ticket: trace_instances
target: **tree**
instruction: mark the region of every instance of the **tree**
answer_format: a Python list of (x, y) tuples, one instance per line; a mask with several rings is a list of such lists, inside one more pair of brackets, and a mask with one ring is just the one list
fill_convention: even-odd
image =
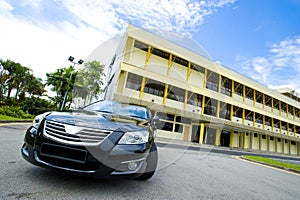
[(91, 102), (94, 99), (98, 99), (101, 93), (103, 93), (104, 89), (103, 87), (104, 83), (105, 74), (104, 73), (105, 66), (101, 65), (99, 61), (93, 60), (95, 61), (88, 62), (84, 64), (84, 67), (79, 70), (77, 75), (76, 80), (74, 87), (73, 96), (82, 98), (84, 100), (84, 104)]
[(32, 74), (32, 70), (30, 68), (22, 66), (20, 63), (17, 63), (8, 59), (8, 60), (4, 61), (0, 60), (0, 64), (4, 67), (0, 75), (0, 81), (1, 85), (0, 90), (1, 93), (0, 100), (4, 100), (4, 94), (6, 94), (6, 99), (9, 100), (13, 91), (15, 92), (15, 99), (24, 99), (25, 95), (27, 94), (31, 96), (33, 95), (42, 96), (45, 91), (44, 86), (41, 79), (37, 78)]
[[(53, 86), (51, 89), (52, 91), (56, 92), (56, 96), (51, 100), (57, 105), (58, 110), (60, 108), (65, 108), (65, 104), (66, 105), (72, 101), (72, 93), (71, 93), (77, 73), (72, 65), (67, 68), (60, 68), (55, 71), (56, 72), (50, 73), (46, 73), (47, 78), (46, 83), (46, 85)], [(65, 102), (64, 100), (65, 97)]]

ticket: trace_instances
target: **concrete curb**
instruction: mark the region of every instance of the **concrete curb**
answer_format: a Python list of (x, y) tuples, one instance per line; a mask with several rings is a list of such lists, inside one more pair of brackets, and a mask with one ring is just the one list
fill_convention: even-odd
[(268, 152), (261, 152), (253, 150), (245, 149), (246, 150), (236, 148), (222, 147), (218, 146), (214, 146), (203, 144), (194, 143), (180, 140), (173, 139), (161, 138), (156, 136), (155, 139), (156, 143), (166, 146), (164, 145), (172, 144), (168, 146), (170, 147), (177, 148), (184, 148), (189, 147), (187, 148), (192, 150), (196, 150), (200, 149), (203, 150), (208, 149), (206, 150), (211, 150), (212, 153), (216, 153), (227, 152), (232, 155), (238, 156), (249, 155), (257, 156), (261, 156), (269, 158), (289, 159), (294, 160), (300, 160), (300, 156), (296, 155), (290, 155), (280, 154)]
[(246, 158), (242, 156), (240, 156), (241, 159), (246, 160), (250, 162), (257, 163), (259, 164), (268, 166), (280, 169), (287, 171), (296, 173), (300, 174), (300, 171), (298, 170), (287, 168), (283, 167), (270, 164), (258, 161), (256, 161)]

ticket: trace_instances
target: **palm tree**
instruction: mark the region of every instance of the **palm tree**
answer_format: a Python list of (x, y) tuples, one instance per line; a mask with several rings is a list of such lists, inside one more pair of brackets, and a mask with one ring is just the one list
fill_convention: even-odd
[[(55, 92), (56, 92), (56, 97), (52, 98), (52, 99), (59, 109), (60, 108), (64, 108), (66, 104), (68, 104), (72, 99), (72, 95), (70, 91), (72, 91), (75, 79), (77, 73), (74, 68), (75, 67), (71, 66), (67, 68), (60, 68), (55, 71), (56, 72), (51, 73), (47, 73), (46, 76), (47, 76), (46, 85), (49, 85), (54, 86), (50, 89)], [(64, 97), (66, 97), (66, 101), (64, 101)]]
[(79, 70), (77, 75), (76, 80), (74, 87), (74, 97), (80, 97), (84, 100), (84, 104), (87, 103), (91, 102), (93, 98), (98, 99), (100, 94), (104, 91), (103, 88), (104, 83), (103, 83), (105, 75), (104, 72), (105, 66), (101, 65), (99, 61), (94, 60), (94, 61), (89, 62), (85, 63), (84, 67)]

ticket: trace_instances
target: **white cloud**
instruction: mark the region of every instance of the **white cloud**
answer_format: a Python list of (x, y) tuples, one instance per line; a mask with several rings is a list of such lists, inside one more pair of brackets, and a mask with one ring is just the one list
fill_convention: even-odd
[(6, 13), (6, 14), (12, 10), (13, 10), (13, 8), (10, 4), (5, 1), (0, 1), (0, 9), (1, 13)]
[(53, 71), (58, 68), (65, 67), (69, 65), (67, 58), (71, 55), (77, 58), (85, 59), (97, 46), (107, 39), (124, 30), (129, 22), (145, 28), (159, 28), (191, 34), (203, 21), (205, 17), (213, 13), (218, 9), (224, 6), (232, 4), (235, 0), (192, 1), (190, 0), (164, 0), (160, 1), (138, 0), (117, 1), (113, 0), (40, 0), (20, 1), (2, 0), (0, 3), (0, 21), (1, 27), (6, 27), (0, 30), (0, 59), (10, 59), (33, 69), (35, 75), (39, 77), (45, 78), (45, 73)]
[(300, 36), (296, 36), (298, 37), (288, 38), (280, 42), (269, 45), (269, 50), (268, 54), (264, 57), (256, 57), (247, 60), (243, 59), (241, 63), (243, 73), (247, 74), (251, 78), (266, 85), (270, 85), (272, 87), (279, 87), (283, 86), (288, 87), (292, 89), (300, 91), (300, 79), (299, 81), (300, 73)]
[(129, 0), (125, 1), (121, 0), (104, 0), (100, 1), (92, 0), (81, 1), (73, 0), (60, 0), (59, 2), (66, 7), (79, 18), (96, 28), (112, 32), (123, 28), (130, 22), (137, 24), (145, 28), (161, 28), (169, 30), (182, 32), (188, 34), (195, 30), (203, 21), (204, 17), (216, 12), (216, 9), (234, 3), (236, 0), (221, 0), (205, 1), (181, 0)]

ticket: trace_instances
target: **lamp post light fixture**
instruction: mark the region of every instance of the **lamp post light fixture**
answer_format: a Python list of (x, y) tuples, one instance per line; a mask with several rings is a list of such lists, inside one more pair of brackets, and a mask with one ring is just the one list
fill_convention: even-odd
[(75, 61), (74, 63), (74, 59), (76, 59), (72, 56), (69, 56), (68, 60), (74, 64), (73, 66), (75, 66), (77, 64), (81, 65), (81, 63), (82, 65), (84, 61), (81, 59), (76, 63)]
[[(68, 60), (72, 63), (73, 63), (73, 67), (75, 70), (75, 65), (78, 65), (76, 64), (80, 65), (84, 63), (84, 62), (81, 58), (78, 62), (74, 62), (75, 58), (73, 56), (69, 56)], [(69, 83), (71, 82), (68, 82), (68, 85), (67, 90), (64, 96), (63, 102), (61, 106), (61, 110), (63, 110), (65, 106), (67, 96), (69, 89)], [(70, 80), (72, 80), (73, 72), (73, 70), (70, 75)]]

